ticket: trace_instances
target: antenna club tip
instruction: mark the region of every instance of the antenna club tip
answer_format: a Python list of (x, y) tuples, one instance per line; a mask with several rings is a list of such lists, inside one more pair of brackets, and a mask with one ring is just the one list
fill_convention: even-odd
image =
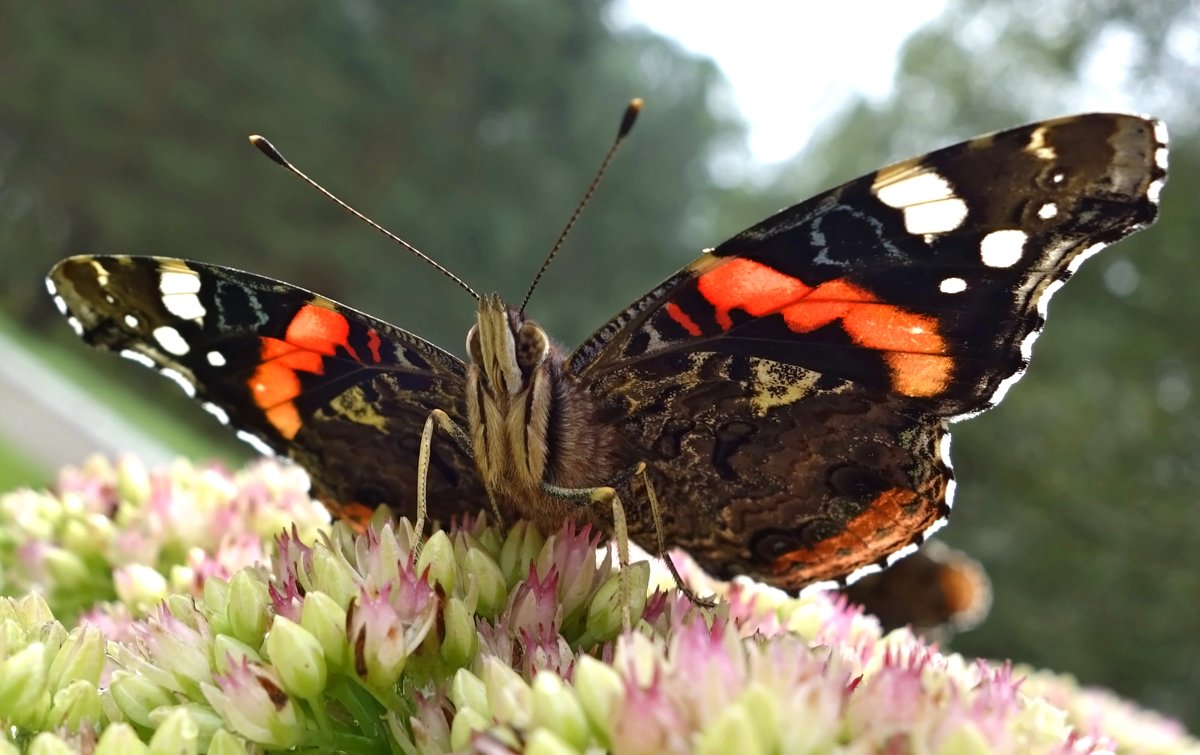
[(251, 135), (249, 138), (250, 143), (271, 160), (282, 166), (287, 166), (287, 162), (282, 155), (265, 137), (258, 135)]
[(644, 105), (643, 99), (635, 97), (629, 103), (623, 115), (618, 134), (618, 138), (623, 138), (628, 135)]

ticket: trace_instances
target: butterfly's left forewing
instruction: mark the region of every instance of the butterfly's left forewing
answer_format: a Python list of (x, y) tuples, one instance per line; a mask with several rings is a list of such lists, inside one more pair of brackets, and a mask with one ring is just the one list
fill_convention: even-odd
[[(435, 407), (465, 424), (464, 366), (460, 360), (408, 332), (294, 286), (233, 269), (169, 258), (79, 255), (59, 262), (46, 280), (55, 300), (84, 340), (150, 367), (178, 383), (206, 409), (261, 451), (290, 457), (308, 470), (317, 495), (335, 512), (354, 517), (383, 502), (410, 512), (416, 499), (416, 461), (422, 425)], [(444, 520), (461, 511), (475, 512), (485, 496), (472, 460), (445, 436), (434, 436), (429, 483), (433, 517)]]
[[(870, 174), (777, 214), (715, 248), (630, 307), (587, 341), (569, 358), (566, 370), (590, 390), (623, 439), (630, 462), (646, 461), (663, 504), (667, 539), (719, 575), (747, 573), (787, 589), (857, 574), (920, 542), (947, 512), (952, 484), (946, 422), (987, 409), (1022, 374), (1043, 321), (1048, 298), (1091, 253), (1154, 221), (1166, 166), (1165, 132), (1157, 121), (1117, 114), (1091, 114), (1038, 123), (966, 142)], [(653, 524), (635, 510), (633, 530)]]

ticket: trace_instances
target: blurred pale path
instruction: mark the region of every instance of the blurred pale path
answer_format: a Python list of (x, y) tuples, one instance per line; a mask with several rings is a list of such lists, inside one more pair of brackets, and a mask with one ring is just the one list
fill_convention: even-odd
[(47, 469), (78, 463), (96, 453), (111, 455), (133, 452), (151, 464), (166, 462), (175, 456), (166, 446), (135, 428), (93, 396), (46, 366), (24, 350), (22, 346), (0, 332), (0, 353), (4, 354), (0, 366), (0, 432), (11, 445), (22, 450), (27, 457)]

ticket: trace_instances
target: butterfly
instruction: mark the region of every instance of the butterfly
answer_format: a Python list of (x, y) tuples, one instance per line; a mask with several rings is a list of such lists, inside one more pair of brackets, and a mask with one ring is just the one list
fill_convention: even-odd
[(784, 589), (851, 581), (910, 552), (946, 519), (955, 482), (949, 458), (949, 424), (994, 406), (1025, 370), (1051, 296), (1094, 252), (1154, 222), (1166, 172), (1166, 130), (1160, 122), (1132, 115), (1095, 113), (1044, 121), (981, 137), (897, 163), (787, 208), (716, 246), (630, 304), (570, 353), (560, 348), (537, 322), (496, 295), (477, 296), (476, 322), (468, 335), (466, 361), (411, 333), (288, 283), (217, 265), (159, 257), (77, 256), (58, 262), (46, 279), (50, 294), (84, 341), (145, 364), (177, 382), (207, 410), (265, 453), (287, 456), (309, 471), (316, 495), (337, 514), (354, 517), (384, 504), (409, 515), (420, 500), (437, 520), (487, 507), (506, 520), (523, 516), (550, 530), (573, 517), (657, 551), (680, 547), (717, 578), (746, 575)]

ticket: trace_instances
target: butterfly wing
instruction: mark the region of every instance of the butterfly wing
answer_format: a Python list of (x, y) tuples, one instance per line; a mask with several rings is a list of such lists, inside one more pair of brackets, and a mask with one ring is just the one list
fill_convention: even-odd
[[(465, 427), (464, 366), (460, 360), (410, 333), (294, 286), (229, 268), (168, 258), (113, 256), (78, 256), (61, 261), (49, 274), (47, 286), (72, 325), (87, 342), (147, 365), (177, 382), (208, 411), (262, 451), (291, 457), (310, 473), (316, 493), (336, 513), (355, 516), (383, 502), (408, 513), (415, 509), (417, 453), (422, 426), (432, 409), (440, 408)], [(430, 475), (430, 504), (437, 519), (476, 509), (485, 498), (473, 462), (443, 435), (434, 433)]]
[[(1166, 166), (1165, 130), (1155, 121), (1127, 115), (1089, 114), (1038, 123), (962, 143), (877, 171), (776, 214), (703, 255), (608, 323), (569, 358), (566, 371), (590, 389), (606, 418), (619, 426), (628, 462), (646, 461), (665, 511), (667, 539), (719, 575), (746, 573), (787, 589), (855, 575), (914, 547), (946, 515), (952, 486), (946, 423), (991, 407), (1024, 370), (1050, 295), (1095, 251), (1154, 221)], [(654, 533), (648, 513), (634, 506), (632, 528), (645, 542)]]

